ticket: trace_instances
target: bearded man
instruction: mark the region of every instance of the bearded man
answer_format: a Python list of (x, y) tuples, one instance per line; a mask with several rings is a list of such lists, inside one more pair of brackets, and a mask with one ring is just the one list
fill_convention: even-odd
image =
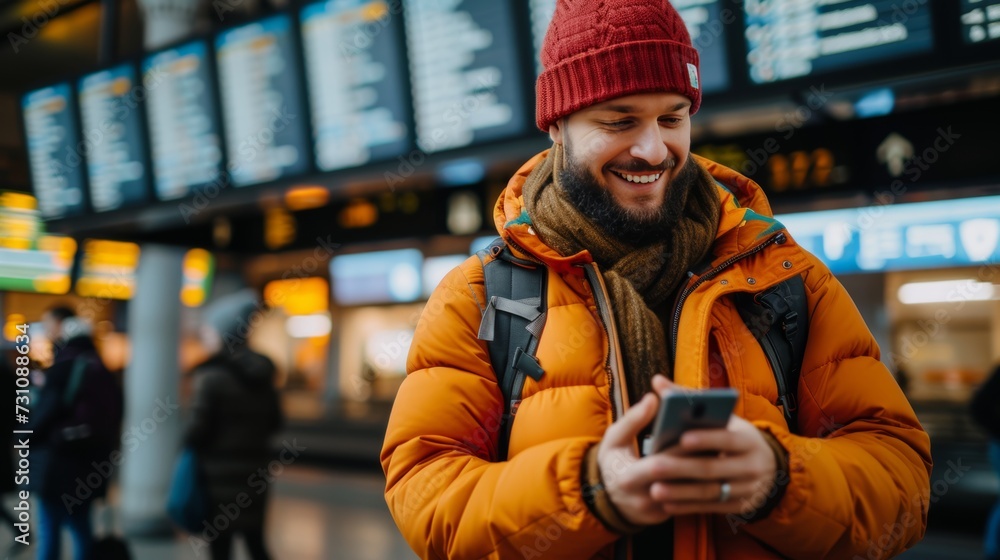
[[(432, 295), (418, 325), (408, 359), (408, 374), (396, 398), (382, 452), (388, 506), (403, 535), (421, 558), (724, 559), (891, 557), (920, 541), (925, 530), (931, 465), (929, 439), (880, 356), (876, 343), (847, 292), (818, 259), (797, 245), (773, 214), (759, 186), (739, 173), (690, 153), (691, 118), (701, 103), (698, 57), (681, 18), (666, 0), (559, 1), (545, 39), (537, 88), (536, 122), (552, 139), (553, 147), (529, 160), (511, 180), (495, 206), (495, 223), (508, 253), (545, 271), (545, 320), (534, 355), (544, 375), (525, 377), (518, 404), (507, 410), (486, 343), (477, 336), (488, 308), (482, 260), (473, 257), (451, 272)], [(770, 363), (733, 303), (739, 295), (757, 293), (795, 277), (803, 278), (810, 326), (797, 389), (797, 425), (789, 425)], [(673, 390), (735, 387), (741, 395), (726, 429), (688, 431), (676, 446), (642, 457), (639, 441), (656, 415), (659, 398)], [(501, 448), (498, 419), (509, 413), (512, 419), (507, 443)]]

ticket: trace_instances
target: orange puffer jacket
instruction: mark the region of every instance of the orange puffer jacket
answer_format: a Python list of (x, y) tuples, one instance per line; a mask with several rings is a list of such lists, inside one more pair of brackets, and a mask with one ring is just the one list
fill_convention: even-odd
[[(692, 515), (675, 518), (675, 560), (792, 558), (811, 559), (887, 558), (919, 542), (925, 530), (931, 465), (929, 439), (890, 373), (879, 360), (879, 349), (847, 292), (818, 259), (799, 247), (775, 219), (758, 185), (717, 163), (697, 158), (717, 180), (723, 208), (710, 272), (691, 278), (683, 291), (680, 314), (671, 330), (676, 337), (675, 382), (696, 388), (732, 386), (741, 392), (735, 412), (775, 436), (790, 454), (790, 474), (784, 497), (765, 519), (746, 524), (741, 516)], [(381, 455), (388, 507), (406, 539), (421, 557), (457, 559), (612, 558), (625, 539), (605, 528), (586, 506), (581, 493), (581, 461), (587, 449), (598, 442), (607, 427), (627, 409), (619, 344), (605, 286), (588, 252), (562, 257), (535, 236), (523, 207), (521, 186), (544, 152), (526, 163), (512, 179), (494, 209), (497, 228), (514, 251), (548, 265), (547, 317), (536, 355), (545, 372), (539, 381), (527, 378), (511, 434), (507, 461), (496, 460), (497, 428), (504, 407), (485, 344), (476, 338), (485, 304), (482, 265), (475, 256), (451, 272), (434, 292), (419, 321), (406, 365), (409, 373), (396, 398)], [(776, 383), (764, 353), (733, 306), (732, 293), (763, 290), (794, 275), (805, 277), (811, 323), (798, 391), (800, 435), (791, 434), (778, 405)]]

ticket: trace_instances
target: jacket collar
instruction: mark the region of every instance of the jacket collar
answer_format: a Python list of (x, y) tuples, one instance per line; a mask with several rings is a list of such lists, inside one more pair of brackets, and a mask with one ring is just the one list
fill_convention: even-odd
[[(715, 179), (722, 209), (715, 243), (712, 250), (714, 261), (723, 259), (746, 249), (785, 227), (774, 218), (772, 210), (761, 188), (756, 183), (733, 170), (705, 158), (692, 154), (696, 161), (706, 169)], [(557, 272), (564, 273), (580, 270), (577, 265), (588, 264), (594, 260), (586, 249), (573, 255), (563, 256), (545, 244), (535, 233), (525, 207), (522, 192), (523, 185), (532, 171), (548, 154), (547, 150), (531, 158), (516, 172), (499, 198), (494, 209), (495, 228), (518, 256), (539, 260)]]

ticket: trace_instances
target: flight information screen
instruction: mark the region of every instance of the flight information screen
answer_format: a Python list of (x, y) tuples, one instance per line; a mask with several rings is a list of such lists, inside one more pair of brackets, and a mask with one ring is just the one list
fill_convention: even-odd
[(22, 107), (33, 188), (43, 220), (76, 216), (84, 213), (84, 162), (79, 133), (71, 107), (72, 93), (70, 85), (64, 83), (31, 92), (22, 97)]
[(1000, 39), (1000, 0), (961, 0), (961, 22), (964, 41), (968, 44), (978, 43)]
[(241, 186), (259, 183), (305, 172), (309, 168), (308, 155), (309, 145), (304, 116), (297, 54), (291, 20), (287, 15), (280, 15), (223, 32), (216, 37), (216, 54), (227, 148), (228, 169), (234, 185)]
[[(686, 24), (693, 44), (699, 53), (702, 93), (713, 93), (725, 90), (729, 85), (728, 61), (724, 25), (735, 21), (737, 16), (735, 9), (731, 8), (725, 11), (724, 0), (673, 0), (671, 3)], [(530, 0), (530, 20), (535, 51), (536, 72), (541, 73), (542, 69), (540, 55), (543, 41), (555, 9), (556, 0)]]
[(136, 72), (131, 65), (126, 64), (84, 76), (79, 83), (79, 100), (83, 136), (89, 139), (86, 145), (91, 207), (98, 212), (145, 204), (149, 201), (147, 165), (145, 161), (146, 139), (138, 102), (144, 94), (137, 83)]
[(897, 0), (745, 0), (746, 23), (745, 34), (748, 50), (747, 58), (751, 81), (761, 84), (817, 74), (930, 51), (933, 47), (931, 10), (928, 2), (901, 5)]
[(147, 104), (156, 195), (162, 200), (170, 200), (184, 197), (198, 187), (209, 184), (217, 179), (221, 170), (222, 152), (211, 72), (208, 65), (208, 49), (205, 43), (197, 41), (155, 54), (145, 59), (142, 65), (143, 83), (147, 93)]
[(541, 73), (544, 69), (541, 62), (541, 51), (546, 33), (554, 13), (557, 0), (529, 0), (530, 12), (530, 22), (534, 49), (536, 70), (536, 75)]
[(526, 131), (525, 116), (529, 110), (525, 105), (519, 63), (512, 0), (479, 1), (459, 0), (444, 2), (436, 0), (405, 0), (407, 40), (414, 99), (418, 146), (429, 153), (517, 135)]
[(735, 21), (737, 14), (733, 9), (724, 7), (724, 0), (675, 0), (671, 3), (678, 11), (686, 25), (693, 45), (699, 53), (699, 61), (702, 92), (707, 94), (722, 91), (729, 87), (728, 61), (724, 27), (725, 22)]
[(361, 165), (372, 161), (393, 158), (404, 153), (409, 147), (408, 110), (399, 16), (399, 0), (332, 0), (307, 6), (300, 12), (317, 168), (326, 171)]

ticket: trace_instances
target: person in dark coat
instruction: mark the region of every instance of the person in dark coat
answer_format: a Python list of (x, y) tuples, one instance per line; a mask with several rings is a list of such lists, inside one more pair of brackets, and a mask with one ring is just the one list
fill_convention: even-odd
[[(971, 410), (974, 419), (985, 428), (991, 439), (989, 443), (989, 452), (991, 461), (998, 477), (1000, 477), (1000, 366), (998, 366), (987, 380), (975, 393), (971, 403)], [(989, 518), (986, 529), (984, 541), (985, 559), (990, 560), (1000, 560), (1000, 501), (997, 502)]]
[(68, 526), (74, 545), (74, 560), (92, 560), (93, 539), (90, 509), (94, 500), (105, 496), (110, 480), (93, 465), (107, 461), (119, 443), (123, 406), (121, 387), (100, 359), (92, 339), (89, 324), (67, 307), (56, 307), (46, 312), (42, 318), (46, 333), (54, 347), (54, 363), (44, 372), (44, 383), (34, 403), (26, 429), (32, 430), (32, 466), (29, 486), (38, 502), (39, 538), (38, 560), (58, 560), (61, 549), (61, 529)]
[[(274, 386), (275, 366), (268, 358), (247, 348), (247, 338), (258, 317), (258, 303), (251, 293), (244, 291), (221, 298), (207, 308), (201, 334), (203, 343), (215, 354), (193, 371), (195, 387), (192, 406), (192, 421), (185, 434), (185, 444), (197, 451), (208, 486), (211, 514), (201, 537), (209, 541), (213, 560), (229, 559), (234, 534), (241, 533), (254, 560), (267, 560), (269, 556), (265, 546), (263, 529), (268, 493), (268, 477), (260, 475), (274, 458), (269, 438), (281, 428), (283, 421), (278, 394)], [(217, 515), (235, 506), (239, 508), (238, 517), (216, 526)]]

